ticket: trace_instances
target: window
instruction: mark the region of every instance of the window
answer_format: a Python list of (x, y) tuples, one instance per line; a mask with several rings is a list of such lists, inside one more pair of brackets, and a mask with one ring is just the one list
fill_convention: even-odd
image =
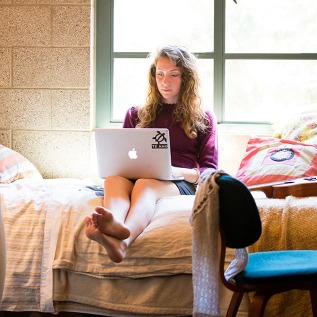
[(264, 0), (238, 0), (238, 5), (226, 0), (225, 46), (224, 61), (225, 65), (224, 84), (224, 107), (223, 120), (228, 122), (271, 122), (288, 114), (316, 106), (317, 98), (317, 40), (314, 33), (317, 28), (317, 3), (307, 0)]
[(314, 32), (317, 28), (317, 2), (306, 0), (237, 0), (237, 4), (232, 0), (97, 0), (97, 127), (106, 126), (121, 123), (127, 108), (144, 102), (148, 65), (147, 55), (160, 44), (175, 43), (187, 46), (198, 58), (202, 82), (204, 107), (215, 110), (219, 123), (245, 123), (268, 124), (287, 114), (316, 107), (317, 97), (317, 38)]

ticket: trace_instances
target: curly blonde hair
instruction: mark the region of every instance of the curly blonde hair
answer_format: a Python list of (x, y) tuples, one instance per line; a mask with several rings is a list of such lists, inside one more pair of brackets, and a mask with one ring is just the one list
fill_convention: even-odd
[(159, 92), (156, 82), (156, 68), (157, 62), (160, 57), (168, 57), (174, 64), (182, 70), (182, 81), (180, 95), (177, 105), (173, 114), (175, 121), (182, 122), (182, 127), (189, 138), (196, 138), (198, 131), (204, 131), (208, 129), (209, 125), (209, 120), (201, 106), (201, 99), (199, 94), (200, 82), (197, 69), (197, 61), (195, 55), (188, 51), (185, 47), (169, 45), (161, 47), (155, 52), (150, 55), (152, 59), (148, 74), (148, 90), (146, 102), (138, 111), (138, 116), (140, 121), (137, 126), (142, 128), (151, 126), (151, 124), (155, 121), (160, 109), (159, 105), (163, 103), (163, 98)]

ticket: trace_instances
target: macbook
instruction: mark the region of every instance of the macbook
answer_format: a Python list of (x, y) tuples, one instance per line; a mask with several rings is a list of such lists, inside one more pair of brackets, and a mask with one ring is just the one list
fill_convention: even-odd
[(119, 175), (129, 179), (148, 178), (152, 178), (162, 180), (173, 180), (184, 179), (181, 177), (176, 177), (172, 176), (170, 145), (169, 133), (168, 129), (146, 128), (111, 128), (101, 129), (95, 129), (96, 151), (99, 177), (104, 178), (110, 175)]

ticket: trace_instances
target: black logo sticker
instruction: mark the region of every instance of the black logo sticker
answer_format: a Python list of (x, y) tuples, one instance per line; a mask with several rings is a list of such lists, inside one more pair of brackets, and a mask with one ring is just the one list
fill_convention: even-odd
[(165, 136), (165, 133), (161, 133), (160, 131), (157, 131), (157, 134), (151, 139), (154, 139), (156, 142), (156, 144), (152, 144), (152, 149), (163, 149), (168, 148), (167, 140)]

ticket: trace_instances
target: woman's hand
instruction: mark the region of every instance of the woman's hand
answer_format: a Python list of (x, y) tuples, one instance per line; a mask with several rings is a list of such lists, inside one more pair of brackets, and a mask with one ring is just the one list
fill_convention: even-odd
[(172, 170), (172, 174), (175, 176), (180, 176), (184, 177), (184, 180), (188, 181), (188, 182), (196, 184), (198, 181), (200, 174), (199, 170), (195, 168), (191, 169), (187, 168), (174, 167), (173, 165)]

